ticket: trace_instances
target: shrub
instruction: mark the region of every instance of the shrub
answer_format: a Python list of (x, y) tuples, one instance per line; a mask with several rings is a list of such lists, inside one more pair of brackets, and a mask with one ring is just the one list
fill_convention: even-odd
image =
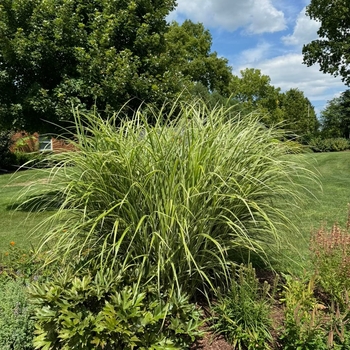
[(271, 307), (271, 299), (269, 295), (270, 286), (266, 281), (262, 286), (256, 277), (255, 271), (250, 264), (245, 268), (242, 264), (234, 274), (235, 279), (232, 280), (231, 288), (225, 295), (220, 297), (218, 301), (213, 308), (214, 315), (212, 329), (219, 334), (224, 334), (225, 338), (233, 345), (234, 349), (271, 349), (272, 340), (272, 336), (270, 332), (272, 327), (270, 315)]
[(42, 167), (41, 164), (43, 160), (43, 156), (41, 153), (37, 152), (30, 152), (32, 153), (16, 151), (14, 154), (16, 158), (16, 164), (19, 166), (38, 167)]
[(37, 137), (30, 135), (27, 134), (26, 136), (21, 136), (23, 137), (18, 138), (14, 144), (14, 148), (16, 152), (21, 153), (27, 154), (28, 153), (38, 151), (39, 147), (39, 143)]
[(334, 224), (331, 230), (328, 230), (322, 227), (311, 235), (310, 250), (311, 254), (311, 258), (315, 272), (318, 277), (318, 283), (324, 292), (328, 293), (331, 297), (336, 299), (336, 301), (341, 302), (345, 300), (344, 293), (350, 292), (350, 214), (350, 205), (349, 205), (347, 222), (345, 228), (341, 228), (338, 224)]
[(1, 277), (0, 280), (0, 348), (3, 350), (26, 350), (33, 349), (33, 342), (34, 322), (31, 318), (33, 312), (33, 308), (29, 302), (25, 286), (22, 280), (14, 280), (9, 278)]
[(286, 203), (294, 204), (297, 199), (297, 184), (293, 183), (293, 174), (297, 173), (301, 176), (309, 176), (300, 166), (285, 157), (289, 146), (276, 140), (282, 139), (282, 131), (264, 127), (255, 115), (233, 116), (230, 108), (220, 107), (210, 110), (202, 103), (175, 105), (170, 115), (164, 116), (162, 111), (155, 111), (150, 107), (138, 110), (131, 120), (123, 119), (120, 113), (105, 121), (95, 114), (81, 115), (76, 112), (76, 152), (68, 152), (50, 156), (58, 163), (52, 171), (53, 182), (64, 196), (63, 205), (53, 217), (52, 228), (45, 237), (42, 245), (52, 245), (52, 259), (67, 261), (78, 258), (88, 251), (92, 261), (99, 261), (101, 270), (116, 264), (137, 266), (141, 278), (153, 270), (160, 289), (182, 288), (191, 296), (198, 290), (214, 289), (216, 285), (229, 284), (231, 267), (236, 263), (240, 250), (251, 250), (266, 259), (266, 248), (272, 253), (281, 241), (282, 230), (293, 225), (282, 210), (276, 204), (276, 199), (284, 198)]
[(34, 343), (36, 348), (69, 350), (74, 349), (86, 350), (91, 349), (123, 349), (127, 350), (138, 349), (187, 349), (201, 333), (198, 328), (202, 325), (201, 314), (196, 307), (188, 302), (188, 298), (181, 293), (164, 293), (159, 296), (157, 285), (149, 284), (139, 287), (135, 284), (124, 284), (120, 277), (114, 274), (103, 273), (79, 275), (74, 277), (69, 273), (63, 276), (57, 276), (53, 281), (42, 284), (34, 284), (31, 289), (31, 294), (37, 308), (35, 313), (36, 327)]
[(350, 343), (350, 301), (347, 295), (341, 304), (332, 299), (325, 300), (324, 296), (319, 291), (316, 282), (317, 276), (314, 276), (305, 280), (300, 280), (287, 276), (287, 281), (284, 287), (283, 300), (285, 308), (285, 319), (280, 338), (282, 349), (286, 350), (303, 349), (312, 349), (316, 350), (329, 349), (335, 349), (344, 350), (349, 349)]
[(312, 237), (310, 247), (312, 260), (316, 274), (318, 277), (318, 283), (322, 290), (338, 302), (344, 301), (344, 292), (350, 292), (350, 235), (348, 231), (340, 228), (336, 223), (329, 232), (324, 228), (319, 229)]
[(16, 159), (16, 158), (10, 150), (10, 147), (12, 143), (12, 132), (8, 131), (0, 131), (0, 170), (9, 170), (14, 163), (15, 165)]
[(319, 305), (314, 295), (315, 280), (311, 279), (305, 282), (286, 275), (286, 283), (284, 287), (283, 300), (285, 307), (285, 318), (281, 336), (282, 349), (286, 350), (305, 349), (310, 349), (317, 350), (328, 349), (327, 344), (327, 334), (325, 316), (320, 308), (323, 305)]
[(348, 140), (344, 138), (333, 138), (325, 139), (318, 137), (319, 138), (314, 138), (309, 141), (309, 147), (315, 152), (331, 152), (342, 151), (346, 150), (350, 148), (350, 145)]

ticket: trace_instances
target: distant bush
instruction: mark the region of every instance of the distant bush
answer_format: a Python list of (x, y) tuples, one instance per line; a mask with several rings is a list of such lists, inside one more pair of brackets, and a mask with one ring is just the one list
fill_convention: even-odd
[(315, 152), (332, 152), (343, 151), (349, 149), (350, 149), (350, 145), (349, 140), (348, 140), (344, 138), (331, 138), (325, 139), (319, 137), (315, 138), (314, 138), (309, 141), (309, 147)]
[(25, 166), (32, 167), (39, 164), (42, 161), (43, 157), (41, 153), (37, 152), (27, 152), (16, 151), (14, 154), (16, 158), (16, 165), (19, 166)]

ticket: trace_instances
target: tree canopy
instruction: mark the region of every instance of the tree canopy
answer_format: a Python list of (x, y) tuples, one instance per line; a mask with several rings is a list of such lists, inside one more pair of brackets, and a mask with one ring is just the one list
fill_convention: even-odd
[(313, 65), (317, 63), (320, 65), (320, 70), (325, 73), (329, 73), (335, 76), (340, 75), (346, 84), (350, 86), (350, 37), (349, 33), (350, 23), (350, 4), (348, 0), (311, 0), (311, 2), (307, 7), (306, 12), (309, 17), (320, 22), (320, 26), (318, 32), (319, 39), (311, 41), (303, 47), (304, 62), (309, 66)]
[(99, 110), (105, 111), (118, 109), (122, 104), (131, 99), (134, 106), (144, 102), (163, 100), (170, 92), (180, 89), (173, 86), (179, 83), (168, 69), (162, 55), (166, 47), (164, 36), (167, 29), (166, 16), (175, 6), (175, 0), (69, 0), (3, 0), (0, 6), (0, 124), (10, 127), (24, 128), (28, 130), (40, 130), (44, 126), (42, 119), (61, 124), (71, 113), (72, 104), (89, 110), (95, 103)]
[(268, 125), (277, 124), (283, 120), (283, 113), (281, 109), (281, 90), (271, 85), (271, 80), (269, 76), (261, 74), (260, 69), (248, 68), (247, 69), (240, 71), (241, 77), (233, 76), (231, 81), (230, 88), (233, 97), (237, 99), (242, 105), (243, 112), (259, 112), (262, 116), (262, 121)]
[(241, 71), (241, 76), (233, 76), (230, 84), (231, 98), (239, 102), (241, 110), (246, 113), (249, 112), (258, 112), (261, 116), (261, 121), (268, 126), (279, 124), (281, 127), (300, 135), (312, 134), (317, 130), (319, 125), (314, 108), (310, 102), (299, 89), (292, 88), (283, 93), (280, 88), (272, 86), (270, 77), (262, 74), (259, 69), (248, 68)]
[(334, 98), (330, 100), (325, 108), (321, 113), (321, 123), (322, 133), (324, 137), (343, 137), (349, 139), (350, 137), (350, 90), (347, 90), (338, 97)]
[(199, 23), (194, 23), (189, 20), (185, 20), (180, 26), (177, 22), (172, 22), (167, 33), (165, 34), (166, 46), (166, 53), (169, 61), (168, 66), (175, 69), (194, 84), (201, 84), (210, 92), (216, 91), (222, 95), (227, 96), (229, 92), (229, 84), (232, 76), (230, 67), (227, 59), (218, 57), (217, 52), (211, 52), (212, 41), (212, 37), (209, 31), (204, 28), (203, 24)]
[[(3, 0), (0, 5), (0, 127), (4, 129), (18, 129), (43, 132), (55, 130), (53, 124), (64, 128), (72, 119), (72, 105), (84, 111), (96, 107), (102, 116), (111, 114), (127, 104), (132, 112), (143, 103), (151, 103), (160, 106), (179, 97), (189, 100), (200, 96), (210, 105), (222, 104), (239, 105), (232, 111), (257, 112), (262, 116), (261, 121), (268, 126), (287, 120), (288, 127), (304, 133), (310, 131), (314, 122), (309, 117), (315, 118), (313, 107), (300, 91), (283, 93), (271, 84), (270, 77), (262, 74), (259, 69), (248, 68), (242, 71), (240, 77), (233, 75), (227, 59), (211, 51), (212, 39), (210, 32), (201, 24), (186, 20), (182, 24), (166, 22), (166, 16), (175, 6), (175, 0), (30, 0)], [(293, 95), (298, 101), (291, 101), (288, 95)]]
[(285, 127), (300, 135), (306, 135), (311, 134), (316, 132), (319, 126), (319, 122), (318, 122), (314, 108), (308, 99), (305, 97), (303, 92), (296, 88), (292, 88), (284, 93), (282, 107), (283, 110)]

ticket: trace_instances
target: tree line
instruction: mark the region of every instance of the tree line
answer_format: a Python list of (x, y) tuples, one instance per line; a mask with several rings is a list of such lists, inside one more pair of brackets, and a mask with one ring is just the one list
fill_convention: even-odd
[(266, 126), (278, 124), (282, 127), (300, 134), (311, 134), (318, 130), (319, 124), (313, 106), (300, 90), (294, 88), (284, 92), (271, 84), (270, 78), (257, 69), (246, 69), (240, 72), (240, 76), (234, 76), (227, 60), (211, 50), (212, 40), (210, 32), (201, 24), (187, 20), (180, 24), (175, 22), (167, 23), (165, 18), (176, 6), (175, 0), (136, 0), (132, 1), (118, 0), (3, 0), (0, 6), (0, 128), (5, 129), (16, 129), (45, 132), (51, 131), (57, 126), (64, 127), (72, 121), (72, 105), (84, 111), (97, 108), (101, 115), (107, 115), (126, 106), (132, 111), (145, 102), (160, 106), (177, 98), (188, 100), (199, 97), (211, 104), (226, 103), (237, 107), (237, 112), (258, 112)]

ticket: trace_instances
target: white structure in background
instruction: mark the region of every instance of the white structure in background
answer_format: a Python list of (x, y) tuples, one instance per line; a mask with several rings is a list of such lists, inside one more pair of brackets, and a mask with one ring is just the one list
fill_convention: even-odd
[(39, 138), (39, 151), (42, 152), (51, 151), (53, 150), (53, 146), (52, 137), (47, 135), (40, 135)]

